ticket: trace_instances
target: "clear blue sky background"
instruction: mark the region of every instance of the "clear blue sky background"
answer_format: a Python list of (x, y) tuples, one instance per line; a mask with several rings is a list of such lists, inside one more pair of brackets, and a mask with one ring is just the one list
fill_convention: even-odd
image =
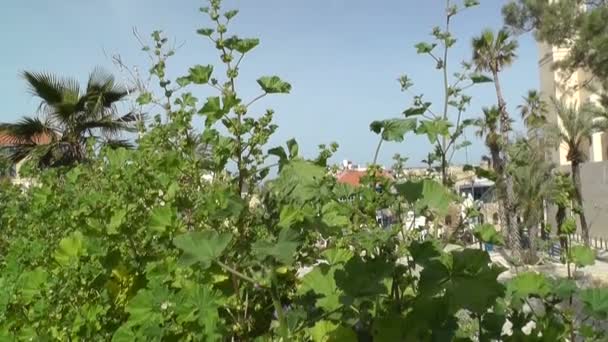
[[(279, 144), (292, 137), (297, 138), (305, 154), (314, 155), (317, 144), (337, 141), (341, 147), (334, 160), (350, 159), (363, 164), (371, 160), (378, 138), (368, 130), (372, 120), (399, 116), (411, 103), (411, 96), (401, 92), (396, 78), (406, 73), (416, 82), (415, 91), (438, 103), (442, 90), (440, 75), (428, 57), (417, 55), (413, 46), (418, 42), (429, 38), (432, 27), (441, 23), (444, 0), (225, 0), (226, 9), (239, 8), (241, 12), (231, 27), (232, 32), (243, 36), (261, 38), (261, 44), (242, 65), (240, 86), (243, 94), (252, 97), (260, 93), (255, 80), (258, 76), (276, 74), (293, 84), (292, 94), (270, 97), (261, 101), (256, 109), (274, 108), (280, 128), (271, 145)], [(111, 61), (111, 55), (119, 54), (128, 65), (147, 70), (149, 64), (130, 31), (134, 26), (146, 37), (153, 29), (161, 29), (183, 46), (169, 65), (172, 76), (184, 75), (189, 65), (215, 63), (217, 59), (214, 48), (194, 31), (207, 25), (207, 17), (197, 10), (205, 2), (197, 0), (64, 0), (54, 1), (32, 0), (3, 0), (0, 12), (0, 36), (3, 46), (0, 62), (0, 93), (2, 97), (0, 121), (11, 121), (36, 112), (39, 101), (29, 94), (19, 72), (24, 70), (49, 71), (78, 78), (84, 82), (91, 69), (99, 65), (118, 73)], [(459, 40), (451, 56), (455, 62), (470, 58), (470, 39), (487, 27), (498, 29), (503, 25), (500, 10), (506, 0), (481, 0), (481, 6), (456, 17), (453, 29)], [(519, 60), (501, 76), (509, 107), (514, 112), (526, 90), (539, 87), (539, 76), (537, 65), (538, 55), (534, 40), (529, 35), (520, 38)], [(385, 145), (380, 160), (388, 165), (394, 152), (410, 157), (409, 165), (417, 165), (431, 149), (426, 138), (409, 135), (404, 143)], [(495, 104), (494, 86), (490, 83), (469, 90), (474, 100), (466, 116), (478, 117), (482, 106)], [(476, 140), (468, 150), (468, 162), (477, 162), (485, 151), (482, 142)], [(194, 92), (201, 99), (213, 94), (203, 89)], [(463, 151), (456, 155), (455, 162), (467, 162)], [(469, 140), (475, 139), (472, 132), (467, 132)]]

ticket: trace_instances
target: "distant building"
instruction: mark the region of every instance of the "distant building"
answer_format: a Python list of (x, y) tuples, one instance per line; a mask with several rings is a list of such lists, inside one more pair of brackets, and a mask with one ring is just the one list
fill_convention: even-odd
[(50, 135), (40, 135), (30, 141), (22, 141), (13, 137), (7, 133), (0, 132), (0, 156), (6, 159), (10, 164), (8, 168), (4, 172), (4, 174), (0, 174), (0, 177), (8, 177), (14, 183), (27, 185), (30, 181), (19, 176), (19, 169), (27, 159), (27, 157), (16, 162), (11, 161), (9, 157), (18, 146), (27, 144), (30, 145), (45, 145), (50, 143), (52, 139)]

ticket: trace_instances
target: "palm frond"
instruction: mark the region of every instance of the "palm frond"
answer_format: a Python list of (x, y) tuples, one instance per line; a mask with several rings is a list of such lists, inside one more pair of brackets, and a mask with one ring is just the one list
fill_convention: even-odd
[(32, 94), (33, 95), (42, 99), (44, 104), (52, 106), (59, 103), (69, 100), (76, 102), (79, 95), (79, 86), (76, 80), (68, 78), (62, 78), (50, 73), (23, 71), (23, 76), (27, 83)]
[(123, 148), (130, 149), (136, 148), (134, 144), (128, 140), (124, 139), (107, 139), (107, 140), (103, 142), (103, 145), (113, 149)]

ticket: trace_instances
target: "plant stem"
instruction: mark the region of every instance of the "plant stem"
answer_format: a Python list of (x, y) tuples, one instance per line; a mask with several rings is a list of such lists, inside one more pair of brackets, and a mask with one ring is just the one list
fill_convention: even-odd
[(246, 281), (250, 282), (259, 287), (263, 288), (266, 287), (261, 284), (260, 284), (254, 279), (240, 272), (229, 266), (218, 260), (214, 261), (222, 268), (227, 271), (236, 276)]
[(289, 328), (287, 324), (286, 319), (280, 299), (277, 293), (278, 292), (276, 286), (277, 281), (276, 277), (276, 273), (273, 271), (272, 277), (271, 292), (272, 301), (276, 312), (279, 323), (279, 331), (282, 341), (283, 342), (289, 341)]
[(376, 165), (379, 154), (379, 152), (383, 143), (383, 140), (382, 135), (377, 146), (374, 157), (373, 161), (373, 165)]

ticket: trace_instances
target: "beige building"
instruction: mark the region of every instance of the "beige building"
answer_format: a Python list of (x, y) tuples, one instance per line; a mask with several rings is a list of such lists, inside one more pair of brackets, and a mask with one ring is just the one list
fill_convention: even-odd
[[(590, 228), (591, 237), (608, 239), (608, 132), (596, 132), (586, 148), (588, 161), (581, 166), (582, 191), (584, 200), (584, 209)], [(591, 81), (591, 75), (585, 71), (581, 70), (570, 74), (554, 70), (554, 63), (564, 59), (568, 53), (568, 49), (551, 46), (543, 43), (539, 43), (540, 58), (539, 62), (540, 76), (540, 86), (543, 99), (550, 104), (553, 98), (564, 101), (568, 104), (579, 105), (590, 101), (597, 103), (598, 95), (591, 92), (587, 86)], [(563, 143), (559, 148), (551, 153), (551, 160), (562, 167), (563, 171), (570, 172), (570, 163), (567, 159), (567, 148)], [(561, 126), (561, 120), (549, 105), (548, 121)], [(554, 211), (549, 209), (548, 220), (554, 224)]]

